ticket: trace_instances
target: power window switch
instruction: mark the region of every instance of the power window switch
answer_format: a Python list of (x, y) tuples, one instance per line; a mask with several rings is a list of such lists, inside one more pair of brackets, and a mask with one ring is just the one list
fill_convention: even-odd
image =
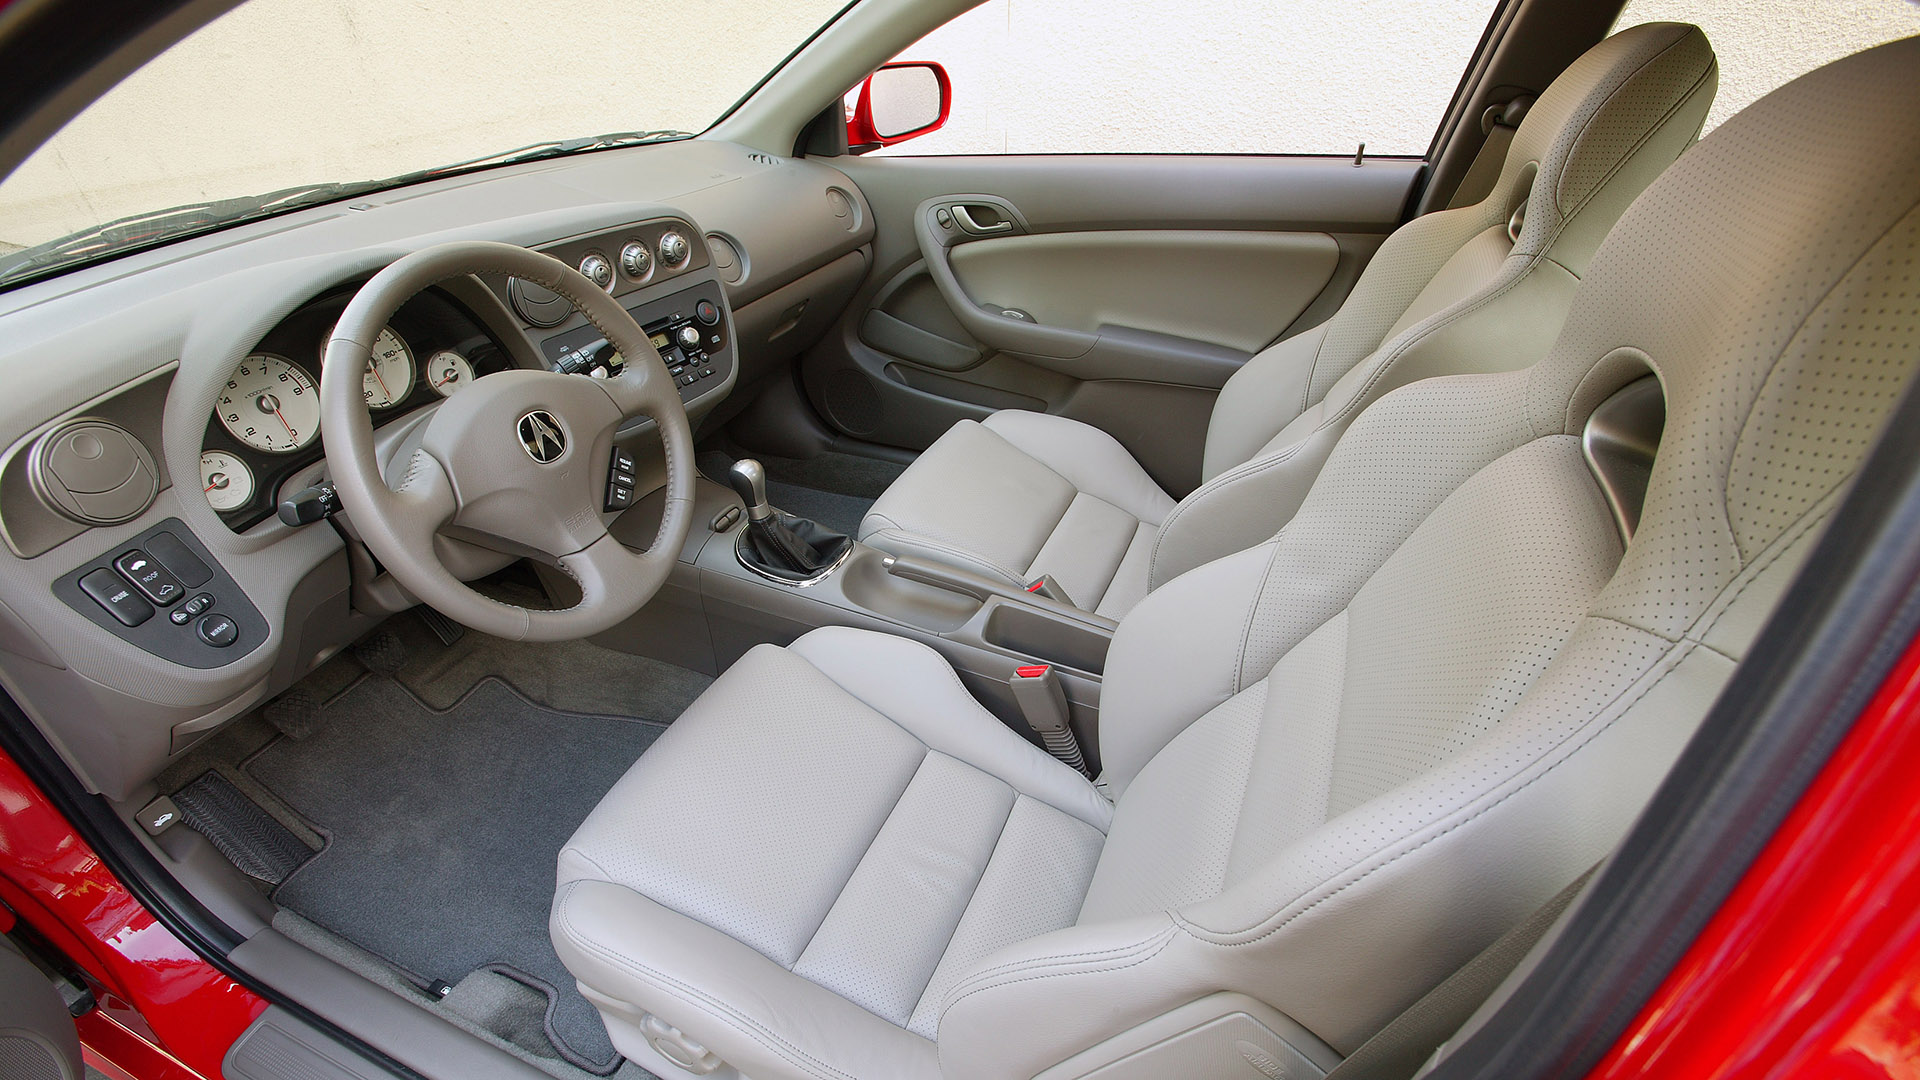
[(106, 568), (98, 568), (81, 577), (78, 583), (82, 591), (98, 603), (123, 625), (130, 627), (138, 626), (153, 616), (154, 608), (120, 575)]

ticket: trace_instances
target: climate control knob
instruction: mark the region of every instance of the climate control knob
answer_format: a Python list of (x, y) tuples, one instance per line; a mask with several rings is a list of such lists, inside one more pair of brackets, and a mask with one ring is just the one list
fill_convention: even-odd
[(652, 270), (652, 254), (645, 245), (637, 241), (626, 244), (621, 253), (621, 265), (626, 274), (635, 279), (644, 279)]
[(701, 332), (695, 327), (687, 324), (679, 329), (676, 336), (680, 345), (687, 348), (691, 348), (699, 345), (701, 340)]
[(610, 262), (600, 253), (590, 253), (583, 258), (578, 267), (580, 273), (602, 289), (609, 289), (613, 282), (613, 268)]
[(662, 262), (670, 268), (677, 268), (687, 262), (690, 252), (690, 246), (685, 238), (674, 232), (668, 232), (661, 237), (659, 244), (659, 252)]

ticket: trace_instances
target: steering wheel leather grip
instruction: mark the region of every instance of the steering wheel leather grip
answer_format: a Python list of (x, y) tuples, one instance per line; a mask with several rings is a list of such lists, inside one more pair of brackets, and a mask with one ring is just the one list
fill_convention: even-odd
[[(665, 582), (690, 532), (694, 472), (691, 428), (677, 388), (647, 336), (621, 305), (576, 270), (548, 256), (505, 243), (459, 242), (438, 245), (404, 256), (373, 276), (350, 301), (328, 341), (321, 373), (322, 437), (330, 475), (362, 540), (403, 586), (435, 609), (476, 630), (512, 640), (553, 641), (584, 637), (612, 627), (643, 607)], [(437, 406), (397, 488), (388, 485), (375, 458), (372, 423), (361, 388), (375, 338), (404, 302), (436, 282), (479, 272), (501, 273), (539, 284), (568, 300), (626, 359), (621, 376), (604, 380), (519, 368), (486, 376)], [(599, 505), (617, 429), (634, 415), (655, 420), (665, 449), (667, 491), (659, 531), (644, 553), (627, 548), (608, 531)], [(580, 584), (582, 600), (569, 609), (536, 611), (484, 596), (450, 573), (435, 554), (434, 535), (445, 530), (473, 543), (555, 564)]]

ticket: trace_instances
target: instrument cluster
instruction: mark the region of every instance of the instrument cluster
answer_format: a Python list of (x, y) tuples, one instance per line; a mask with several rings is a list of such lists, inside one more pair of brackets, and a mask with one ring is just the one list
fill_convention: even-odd
[[(209, 505), (237, 532), (273, 514), (281, 483), (319, 458), (320, 406), (318, 380), (327, 341), (351, 294), (343, 292), (321, 298), (293, 313), (271, 332), (236, 366), (217, 399), (200, 455), (200, 482)], [(409, 300), (379, 334), (361, 376), (363, 396), (377, 426), (458, 393), (484, 375), (512, 366), (506, 352), (457, 300), (430, 289)]]

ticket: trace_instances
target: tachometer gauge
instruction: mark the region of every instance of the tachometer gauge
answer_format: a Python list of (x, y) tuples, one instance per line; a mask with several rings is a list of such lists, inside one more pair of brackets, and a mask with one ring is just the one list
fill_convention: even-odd
[(277, 355), (261, 353), (248, 356), (236, 368), (216, 403), (216, 412), (228, 432), (245, 444), (270, 453), (288, 453), (307, 446), (318, 436), (321, 408), (316, 386), (308, 373), (295, 363)]
[(409, 347), (390, 327), (384, 327), (373, 344), (368, 365), (363, 375), (363, 393), (368, 406), (375, 409), (387, 408), (399, 403), (411, 392), (415, 374), (414, 359)]
[(254, 489), (254, 479), (248, 466), (236, 456), (222, 451), (204, 451), (200, 457), (201, 480), (205, 497), (215, 511), (230, 511), (244, 506), (251, 500)]
[(468, 360), (458, 352), (451, 350), (442, 350), (432, 355), (427, 362), (426, 377), (430, 387), (442, 397), (449, 397), (473, 382), (476, 376)]

